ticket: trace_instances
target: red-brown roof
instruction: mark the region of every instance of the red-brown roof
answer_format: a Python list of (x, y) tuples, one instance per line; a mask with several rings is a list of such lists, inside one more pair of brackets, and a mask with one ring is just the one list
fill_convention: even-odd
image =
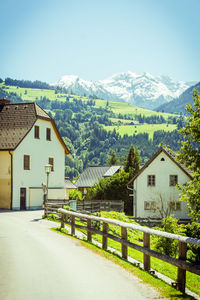
[(128, 183), (128, 185), (133, 183), (138, 176), (147, 168), (158, 155), (162, 152), (163, 152), (179, 167), (186, 175), (192, 179), (193, 178), (192, 173), (187, 167), (179, 162), (176, 157), (176, 153), (169, 149), (165, 150), (164, 148), (160, 148), (151, 158), (138, 172)]
[(35, 123), (37, 119), (42, 119), (49, 120), (52, 124), (60, 141), (65, 149), (65, 153), (68, 155), (69, 151), (63, 141), (53, 120), (42, 108), (35, 103), (22, 103), (8, 104), (0, 101), (0, 150), (13, 150), (17, 147), (32, 128)]

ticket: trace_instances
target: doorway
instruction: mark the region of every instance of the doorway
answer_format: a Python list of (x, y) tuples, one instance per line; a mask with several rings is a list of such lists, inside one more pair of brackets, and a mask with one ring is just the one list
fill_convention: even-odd
[(20, 188), (20, 210), (26, 210), (26, 188)]

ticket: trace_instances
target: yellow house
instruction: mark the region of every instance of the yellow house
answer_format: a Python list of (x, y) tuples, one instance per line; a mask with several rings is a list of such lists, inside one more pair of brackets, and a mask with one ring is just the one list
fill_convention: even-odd
[(52, 171), (49, 177), (49, 198), (54, 199), (65, 198), (64, 168), (65, 166), (65, 154), (70, 154), (60, 135), (54, 121), (44, 110), (34, 103), (19, 103), (10, 104), (10, 100), (0, 100), (0, 209), (23, 209), (38, 208), (42, 206), (43, 200), (42, 182), (46, 182), (46, 175), (43, 167), (47, 164), (52, 164)]

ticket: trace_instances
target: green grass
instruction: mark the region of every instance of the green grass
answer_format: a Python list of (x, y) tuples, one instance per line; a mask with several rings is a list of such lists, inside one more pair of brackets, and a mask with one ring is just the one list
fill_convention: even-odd
[[(135, 115), (140, 115), (138, 114), (144, 115), (147, 117), (152, 115), (161, 116), (161, 114), (164, 118), (168, 118), (170, 116), (175, 116), (174, 114), (164, 113), (154, 111), (142, 108), (129, 104), (125, 102), (111, 101), (109, 101), (109, 108), (116, 114), (117, 114), (121, 113), (122, 115), (126, 114)], [(103, 107), (105, 108), (107, 101), (103, 100), (95, 100), (97, 108), (98, 107)]]
[[(187, 300), (191, 299), (195, 299), (193, 297), (185, 295), (171, 287), (171, 286), (167, 284), (163, 281), (159, 279), (155, 276), (151, 275), (140, 268), (136, 267), (134, 264), (130, 263), (125, 260), (121, 259), (119, 256), (108, 251), (105, 251), (97, 246), (84, 240), (80, 240), (80, 243), (91, 251), (105, 258), (110, 260), (123, 268), (127, 271), (141, 279), (144, 284), (147, 284), (148, 289), (148, 285), (153, 286), (158, 292), (163, 297), (169, 299), (178, 299), (183, 298)], [(68, 230), (59, 228), (52, 228), (52, 230), (58, 232), (58, 233), (66, 235), (71, 238), (76, 238), (71, 236), (68, 232)]]
[(124, 124), (128, 124), (127, 125), (133, 122), (135, 123), (133, 124), (139, 124), (139, 121), (133, 120), (122, 119), (116, 118), (109, 118), (112, 122), (118, 124), (116, 123), (120, 122)]
[[(22, 88), (13, 86), (7, 86), (6, 92), (13, 92), (20, 96), (23, 100), (35, 101), (36, 98), (40, 99), (40, 97), (46, 97), (51, 100), (55, 100), (58, 99), (61, 101), (65, 101), (66, 99), (67, 94), (55, 94), (55, 92), (54, 90), (42, 89)], [(27, 95), (26, 93), (25, 91), (27, 91)]]
[(176, 124), (168, 124), (164, 123), (166, 124), (149, 124), (131, 125), (120, 125), (108, 126), (104, 126), (104, 128), (108, 131), (112, 131), (115, 129), (120, 135), (121, 136), (125, 136), (123, 135), (128, 134), (129, 136), (136, 135), (141, 133), (145, 133), (149, 134), (149, 138), (152, 139), (153, 137), (154, 132), (160, 130), (168, 131), (170, 132), (178, 128)]

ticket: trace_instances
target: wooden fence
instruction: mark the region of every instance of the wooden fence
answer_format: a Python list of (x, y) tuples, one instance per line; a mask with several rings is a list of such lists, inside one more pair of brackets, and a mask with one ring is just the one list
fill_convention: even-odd
[[(90, 201), (86, 201), (82, 200), (84, 201), (77, 201), (77, 211), (84, 211), (90, 213), (98, 212), (103, 211), (112, 211), (110, 210), (121, 212), (124, 210), (123, 201), (117, 200), (114, 201), (112, 200), (103, 201), (99, 200)], [(49, 214), (57, 213), (57, 208), (62, 208), (66, 205), (70, 205), (70, 200), (47, 200), (44, 206), (44, 213), (45, 217), (49, 216)]]
[(123, 201), (119, 200), (93, 200), (91, 201), (85, 200), (81, 201), (78, 201), (77, 204), (77, 210), (80, 211), (87, 211), (93, 213), (93, 212), (108, 211), (112, 211), (123, 212), (124, 210), (124, 205)]
[[(145, 225), (149, 227), (158, 226), (156, 225), (161, 225), (163, 219), (162, 218), (152, 217), (143, 218), (141, 217), (129, 217), (130, 220), (133, 220), (141, 225)], [(191, 219), (181, 218), (178, 219), (178, 224), (187, 224), (191, 222)]]
[[(177, 287), (176, 288), (184, 293), (185, 292), (186, 276), (186, 271), (188, 271), (200, 275), (200, 265), (197, 265), (186, 262), (187, 244), (192, 244), (200, 247), (200, 240), (198, 239), (182, 236), (161, 231), (142, 226), (129, 223), (122, 222), (114, 219), (110, 219), (88, 215), (76, 212), (69, 211), (61, 208), (57, 211), (61, 214), (61, 228), (64, 228), (65, 224), (71, 224), (71, 235), (75, 235), (75, 228), (83, 229), (87, 231), (87, 240), (92, 242), (92, 233), (102, 235), (102, 248), (107, 251), (107, 239), (109, 238), (122, 244), (121, 245), (122, 258), (127, 259), (127, 248), (129, 247), (137, 250), (143, 252), (144, 256), (143, 258), (144, 270), (146, 271), (150, 271), (150, 256), (154, 257), (178, 267), (177, 278), (177, 282), (173, 285)], [(179, 244), (179, 254), (178, 258), (173, 258), (167, 255), (162, 254), (154, 250), (150, 249), (150, 235), (155, 235), (175, 240), (177, 240)], [(127, 236), (127, 229), (137, 230), (143, 232), (143, 246), (138, 245), (128, 241)], [(121, 238), (108, 233), (108, 224), (116, 225), (121, 227)], [(79, 225), (75, 223), (76, 218), (81, 219), (85, 219), (87, 222), (87, 226)], [(92, 226), (92, 222), (99, 222), (104, 226), (102, 231)]]
[(45, 202), (44, 207), (44, 214), (46, 218), (47, 216), (48, 218), (49, 214), (53, 214), (58, 212), (58, 208), (63, 208), (65, 204), (66, 205), (69, 205), (69, 200), (53, 200), (49, 199), (49, 200)]

